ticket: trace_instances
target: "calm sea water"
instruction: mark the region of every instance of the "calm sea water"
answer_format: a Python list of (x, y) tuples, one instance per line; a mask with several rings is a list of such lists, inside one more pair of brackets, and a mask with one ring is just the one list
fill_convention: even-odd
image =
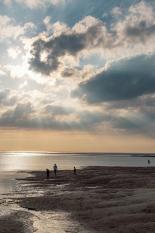
[(155, 166), (155, 157), (151, 156), (138, 155), (122, 154), (96, 154), (66, 154), (56, 153), (24, 152), (9, 152), (7, 153), (0, 153), (0, 171), (7, 171), (30, 170), (44, 170), (47, 168), (52, 169), (54, 163), (56, 163), (57, 164), (59, 169), (72, 169), (74, 165), (78, 168), (88, 166), (148, 166), (147, 162), (149, 158), (151, 162), (151, 166)]
[(9, 192), (14, 189), (16, 184), (15, 179), (18, 174), (19, 177), (19, 173), (15, 173), (15, 171), (41, 170), (45, 170), (46, 168), (53, 169), (53, 164), (57, 164), (59, 170), (64, 169), (73, 169), (74, 165), (75, 167), (80, 168), (87, 166), (148, 166), (148, 159), (150, 160), (151, 166), (155, 166), (155, 157), (141, 154), (142, 155), (112, 154), (77, 154), (75, 153), (71, 154), (51, 153), (41, 152), (43, 153), (37, 152), (11, 152), (3, 153), (1, 151), (0, 156), (0, 193), (4, 193)]

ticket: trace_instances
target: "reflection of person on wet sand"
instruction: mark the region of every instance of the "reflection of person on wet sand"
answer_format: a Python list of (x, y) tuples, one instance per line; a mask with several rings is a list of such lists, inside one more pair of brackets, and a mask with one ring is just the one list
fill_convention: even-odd
[(74, 175), (76, 175), (76, 167), (74, 166), (73, 172), (74, 170)]
[(56, 164), (54, 164), (53, 168), (55, 176), (56, 176), (58, 168)]
[(49, 169), (46, 169), (46, 177), (49, 178), (49, 171), (50, 173)]

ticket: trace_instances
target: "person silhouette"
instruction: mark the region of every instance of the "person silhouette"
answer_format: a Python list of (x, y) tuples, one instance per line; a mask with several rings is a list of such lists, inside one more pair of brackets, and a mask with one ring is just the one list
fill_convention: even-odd
[(55, 176), (56, 176), (58, 168), (56, 164), (54, 164), (53, 168)]
[(151, 160), (148, 160), (148, 164), (149, 166), (151, 162), (149, 161)]
[(74, 170), (74, 175), (76, 175), (76, 167), (74, 166), (73, 172)]

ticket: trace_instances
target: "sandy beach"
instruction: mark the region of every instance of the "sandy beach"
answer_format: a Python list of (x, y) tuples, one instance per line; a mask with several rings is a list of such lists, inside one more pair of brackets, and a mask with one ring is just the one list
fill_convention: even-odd
[(66, 232), (75, 233), (117, 233), (129, 233), (133, 232), (140, 233), (150, 233), (154, 232), (155, 224), (155, 169), (152, 167), (145, 168), (119, 167), (88, 167), (77, 171), (77, 175), (74, 175), (72, 171), (59, 171), (56, 178), (52, 173), (50, 178), (47, 180), (45, 172), (31, 172), (32, 176), (22, 179), (18, 179), (18, 189), (12, 193), (1, 195), (0, 233), (23, 232), (29, 233), (33, 232), (40, 233), (62, 233)]

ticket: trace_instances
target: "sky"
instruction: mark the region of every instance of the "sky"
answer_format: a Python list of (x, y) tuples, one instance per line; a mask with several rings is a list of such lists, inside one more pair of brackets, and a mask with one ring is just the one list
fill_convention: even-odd
[(155, 48), (155, 0), (144, 1), (134, 0), (33, 0), (0, 0), (0, 150), (23, 150), (73, 152), (155, 152)]

